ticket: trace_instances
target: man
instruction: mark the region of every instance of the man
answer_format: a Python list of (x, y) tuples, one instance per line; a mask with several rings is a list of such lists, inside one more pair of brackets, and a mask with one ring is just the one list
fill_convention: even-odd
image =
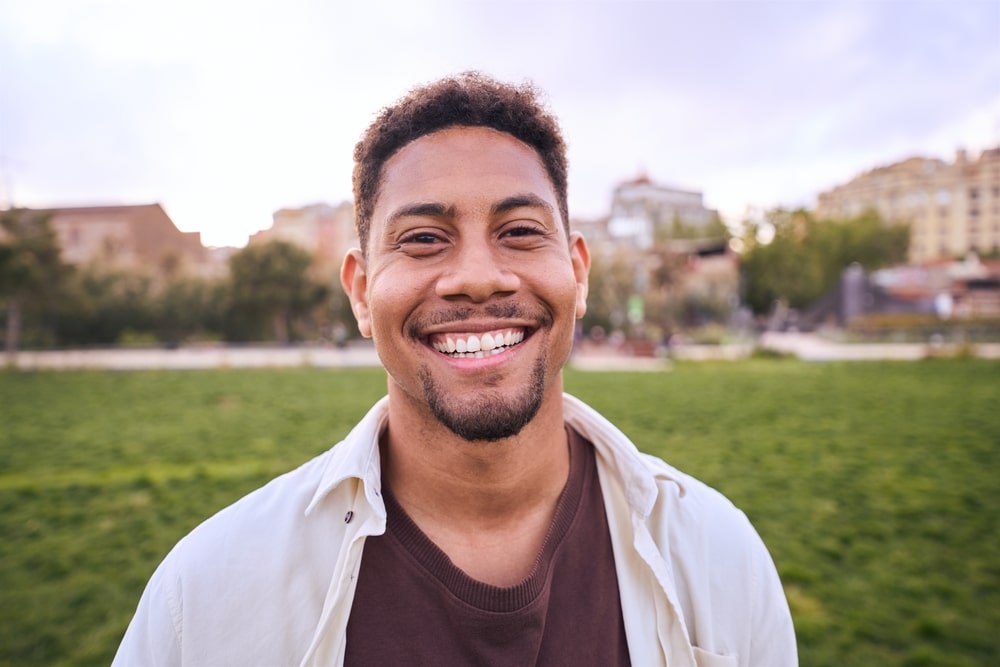
[(541, 107), (531, 87), (512, 87), (471, 72), (417, 89), (378, 117), (355, 149), (354, 187), (360, 248), (348, 252), (341, 275), (362, 335), (371, 336), (388, 376), (388, 394), (335, 448), (220, 512), (180, 542), (155, 572), (120, 648), (116, 664), (420, 665), (794, 665), (797, 651), (789, 611), (771, 558), (746, 518), (718, 493), (638, 450), (604, 418), (562, 391), (562, 368), (570, 354), (575, 322), (585, 311), (589, 257), (585, 241), (568, 227), (565, 147), (556, 121)]

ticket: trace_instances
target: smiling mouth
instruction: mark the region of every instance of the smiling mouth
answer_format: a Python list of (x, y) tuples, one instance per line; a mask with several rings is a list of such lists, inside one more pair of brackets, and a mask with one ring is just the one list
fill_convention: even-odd
[(438, 352), (453, 358), (482, 358), (503, 352), (521, 343), (525, 337), (525, 331), (519, 328), (514, 329), (505, 329), (476, 334), (434, 334), (430, 340), (431, 346)]

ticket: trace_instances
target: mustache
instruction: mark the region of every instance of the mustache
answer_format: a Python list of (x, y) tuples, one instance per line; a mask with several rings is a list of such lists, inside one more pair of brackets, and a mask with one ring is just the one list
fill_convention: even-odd
[(523, 321), (537, 321), (542, 326), (546, 326), (552, 323), (552, 315), (546, 310), (530, 310), (517, 303), (507, 302), (505, 303), (490, 303), (478, 308), (469, 306), (455, 307), (444, 310), (440, 310), (420, 316), (409, 324), (408, 331), (411, 337), (419, 337), (423, 331), (430, 327), (438, 326), (466, 321), (478, 316), (486, 316), (497, 319), (515, 319)]

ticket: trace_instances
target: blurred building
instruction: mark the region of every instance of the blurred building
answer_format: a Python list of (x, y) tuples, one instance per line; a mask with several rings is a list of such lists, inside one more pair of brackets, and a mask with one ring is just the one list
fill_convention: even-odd
[(628, 294), (617, 295), (621, 303), (616, 318), (624, 326), (626, 302), (633, 335), (647, 336), (649, 324), (661, 331), (668, 331), (678, 326), (700, 326), (712, 319), (719, 320), (739, 302), (739, 257), (729, 245), (729, 236), (716, 211), (705, 207), (702, 193), (658, 184), (644, 174), (616, 186), (613, 193), (610, 214), (604, 218), (572, 221), (572, 227), (586, 237), (597, 271), (627, 272), (628, 278), (617, 277), (612, 282), (627, 286)]
[(617, 245), (624, 243), (641, 249), (651, 248), (656, 242), (668, 240), (679, 226), (695, 230), (708, 227), (717, 216), (715, 211), (705, 208), (701, 192), (680, 189), (652, 182), (647, 175), (642, 174), (638, 178), (621, 183), (614, 190), (610, 216), (606, 223), (606, 229), (600, 234)]
[(854, 217), (869, 208), (877, 210), (887, 221), (907, 223), (911, 226), (910, 262), (919, 263), (937, 259), (961, 257), (970, 252), (989, 254), (1000, 253), (1000, 146), (982, 152), (976, 159), (971, 159), (964, 150), (958, 151), (954, 162), (916, 157), (865, 172), (847, 183), (818, 196), (817, 217), (829, 219)]
[(811, 330), (824, 326), (846, 326), (859, 317), (878, 315), (920, 314), (936, 316), (940, 320), (972, 321), (1000, 319), (1000, 260), (980, 260), (974, 253), (961, 260), (936, 260), (917, 265), (905, 265), (886, 268), (867, 273), (860, 265), (853, 265), (844, 270), (840, 282), (821, 299), (801, 313), (794, 313), (794, 324), (798, 329)]
[(326, 278), (337, 274), (344, 255), (348, 249), (358, 244), (357, 236), (354, 227), (354, 212), (352, 202), (344, 202), (337, 206), (321, 203), (298, 208), (284, 208), (273, 213), (273, 226), (250, 236), (249, 244), (257, 244), (277, 240), (283, 240), (300, 246), (312, 254), (315, 269)]
[(21, 209), (25, 215), (49, 216), (50, 225), (59, 240), (62, 259), (68, 263), (108, 271), (129, 271), (170, 277), (181, 274), (201, 275), (211, 271), (212, 259), (202, 244), (200, 232), (181, 232), (159, 204), (141, 205), (95, 206), (40, 209)]

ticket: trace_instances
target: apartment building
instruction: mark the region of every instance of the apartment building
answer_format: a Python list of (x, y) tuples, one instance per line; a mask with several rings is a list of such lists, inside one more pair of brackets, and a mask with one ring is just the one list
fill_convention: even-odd
[(829, 219), (852, 217), (869, 208), (875, 208), (887, 221), (908, 223), (911, 227), (910, 262), (920, 263), (947, 258), (961, 257), (969, 253), (986, 254), (1000, 253), (1000, 146), (983, 151), (973, 159), (963, 150), (958, 150), (953, 163), (931, 158), (915, 157), (873, 169), (848, 182), (818, 196), (817, 217)]
[(358, 243), (354, 227), (353, 203), (344, 202), (336, 206), (322, 203), (296, 208), (282, 208), (272, 215), (272, 226), (251, 236), (248, 243), (255, 244), (278, 240), (293, 243), (309, 251), (313, 258), (315, 268), (326, 277), (337, 274), (346, 250)]
[(203, 274), (211, 270), (211, 258), (202, 244), (199, 232), (181, 232), (159, 204), (138, 205), (89, 206), (40, 209), (21, 209), (23, 215), (48, 216), (50, 225), (59, 242), (63, 261), (76, 265), (85, 265), (108, 271), (130, 271), (170, 276), (182, 273)]

